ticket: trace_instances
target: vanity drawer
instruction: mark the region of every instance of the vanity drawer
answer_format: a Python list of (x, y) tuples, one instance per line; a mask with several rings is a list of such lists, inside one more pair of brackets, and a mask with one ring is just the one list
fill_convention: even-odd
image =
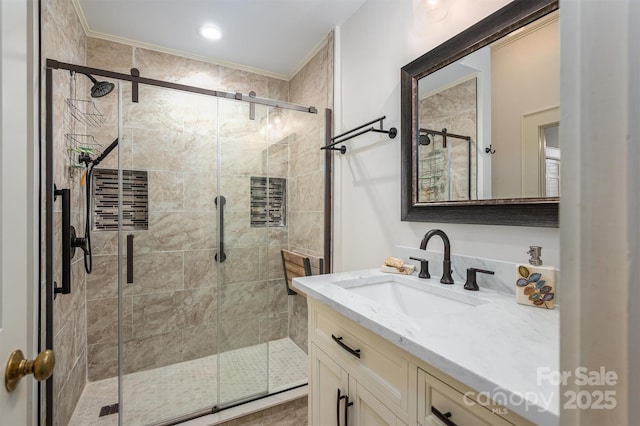
[[(490, 409), (479, 404), (454, 388), (418, 368), (418, 424), (425, 426), (438, 426), (447, 424), (433, 411), (437, 410), (442, 415), (446, 416), (448, 421), (458, 426), (470, 425), (475, 426), (505, 426), (513, 424), (498, 415)], [(500, 410), (500, 406), (494, 406), (494, 410)]]
[(402, 420), (408, 422), (409, 405), (408, 401), (409, 381), (409, 362), (404, 352), (392, 344), (341, 315), (322, 306), (314, 303), (310, 303), (309, 329), (312, 341), (338, 362), (354, 377)]

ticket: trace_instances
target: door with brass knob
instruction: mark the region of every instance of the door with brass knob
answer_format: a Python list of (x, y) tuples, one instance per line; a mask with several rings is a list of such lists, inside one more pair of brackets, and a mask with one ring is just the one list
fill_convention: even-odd
[(8, 392), (13, 392), (22, 378), (27, 375), (32, 374), (36, 380), (43, 381), (49, 378), (52, 374), (55, 363), (55, 357), (52, 350), (45, 350), (38, 355), (35, 360), (26, 360), (21, 350), (15, 350), (10, 356), (5, 367), (5, 387)]

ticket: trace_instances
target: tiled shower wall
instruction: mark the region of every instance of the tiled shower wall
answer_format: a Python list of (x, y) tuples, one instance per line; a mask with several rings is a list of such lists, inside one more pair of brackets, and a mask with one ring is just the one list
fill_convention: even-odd
[[(71, 284), (72, 293), (68, 295), (59, 295), (54, 302), (54, 345), (56, 357), (56, 364), (53, 375), (55, 407), (53, 423), (57, 425), (67, 425), (86, 382), (86, 322), (85, 273), (82, 261), (82, 254), (79, 249), (72, 261)], [(71, 2), (64, 0), (42, 0), (41, 5), (41, 31), (43, 67), (45, 58), (54, 58), (64, 62), (85, 64), (85, 55), (86, 37)], [(54, 158), (54, 181), (58, 188), (69, 188), (71, 192), (71, 203), (72, 207), (71, 222), (79, 233), (83, 233), (82, 204), (82, 190), (79, 173), (69, 174), (69, 156), (65, 143), (65, 133), (69, 133), (71, 122), (65, 114), (65, 99), (70, 96), (70, 73), (54, 72), (54, 84), (56, 89), (53, 93), (54, 112), (53, 117), (59, 125), (54, 128), (55, 151)], [(58, 198), (54, 211), (54, 248), (55, 282), (61, 284), (61, 227), (62, 221), (61, 202)], [(77, 93), (85, 93), (89, 88), (85, 76), (76, 76)], [(76, 122), (76, 132), (85, 133), (85, 127)], [(44, 222), (45, 210), (44, 197), (41, 202), (42, 209), (41, 217)], [(45, 94), (45, 82), (43, 77), (41, 86), (43, 101)], [(45, 316), (43, 302), (41, 320), (44, 331)], [(41, 249), (45, 250), (43, 221)], [(41, 277), (45, 277), (45, 265), (43, 260)], [(41, 179), (45, 177), (44, 167), (41, 172)], [(40, 285), (44, 291), (45, 281)], [(44, 386), (42, 401), (45, 401)], [(43, 110), (43, 128), (45, 119)], [(41, 259), (45, 259), (43, 250)]]
[[(166, 365), (291, 335), (306, 351), (306, 300), (295, 302), (286, 296), (279, 250), (290, 247), (318, 256), (322, 256), (323, 192), (323, 158), (319, 149), (324, 143), (324, 116), (270, 109), (256, 105), (256, 120), (249, 120), (249, 104), (141, 86), (140, 103), (134, 106), (128, 102), (129, 88), (124, 85), (124, 135), (120, 138), (122, 161), (125, 168), (148, 171), (150, 195), (149, 231), (135, 231), (136, 282), (124, 291), (124, 365), (126, 372)], [(247, 93), (253, 89), (260, 96), (284, 100), (289, 99), (289, 83), (282, 80), (115, 43), (89, 38), (87, 60), (89, 66), (126, 72), (135, 65), (143, 76), (210, 88)], [(115, 232), (95, 231), (94, 236), (95, 271), (87, 279), (89, 380), (97, 380), (115, 375), (117, 366), (117, 248)], [(288, 227), (250, 228), (249, 180), (252, 175), (288, 178)], [(292, 81), (297, 91), (297, 103), (318, 105), (321, 112), (326, 104), (328, 50), (326, 46)], [(228, 258), (221, 266), (222, 286), (216, 290), (215, 243), (216, 173), (220, 176), (221, 195), (225, 196), (225, 252)], [(103, 140), (111, 140), (117, 132), (114, 121), (103, 128)], [(304, 84), (318, 84), (318, 73), (309, 70), (317, 66), (325, 67), (318, 87), (306, 88)], [(286, 132), (274, 128), (275, 114), (285, 124)], [(215, 170), (217, 148), (221, 156), (221, 170)], [(102, 165), (115, 168), (116, 155)], [(101, 105), (107, 98), (97, 104), (105, 111), (114, 111), (113, 107)], [(224, 321), (216, 323), (216, 304)], [(264, 132), (270, 123), (273, 130)]]
[[(278, 251), (288, 245), (288, 228), (250, 228), (249, 180), (251, 176), (287, 177), (290, 137), (272, 142), (264, 131), (267, 121), (267, 107), (256, 105), (256, 120), (249, 120), (249, 104), (144, 86), (140, 86), (140, 104), (129, 102), (130, 88), (124, 84), (123, 133), (120, 139), (123, 168), (149, 171), (149, 230), (131, 232), (135, 237), (135, 281), (124, 290), (124, 342), (123, 365), (125, 372), (162, 366), (287, 336), (287, 308), (284, 287), (278, 279), (282, 273)], [(88, 39), (88, 65), (125, 72), (135, 65), (143, 76), (209, 88), (247, 93), (253, 89), (260, 96), (288, 100), (288, 82), (233, 69), (96, 39)], [(117, 249), (115, 232), (94, 231), (95, 271), (88, 278), (88, 348), (89, 380), (97, 380), (117, 374)], [(218, 172), (220, 176), (221, 195), (225, 196), (225, 252), (228, 259), (221, 265), (222, 287), (217, 290), (216, 251), (216, 198)], [(221, 170), (215, 169), (218, 148), (222, 157)], [(115, 167), (115, 155), (103, 166)], [(222, 321), (218, 325), (216, 311), (219, 303)], [(115, 134), (114, 128), (104, 130)]]
[[(322, 258), (324, 254), (324, 180), (325, 152), (319, 149), (325, 145), (325, 119), (317, 120), (305, 115), (301, 120), (295, 120), (297, 140), (295, 145), (290, 148), (290, 175), (291, 189), (289, 193), (290, 213), (290, 249), (313, 256)], [(320, 115), (324, 113), (325, 108), (333, 108), (333, 61), (334, 44), (333, 33), (330, 33), (325, 44), (320, 49), (289, 82), (290, 102), (317, 106)], [(289, 337), (306, 352), (307, 348), (307, 309), (306, 298), (300, 295), (289, 296)]]

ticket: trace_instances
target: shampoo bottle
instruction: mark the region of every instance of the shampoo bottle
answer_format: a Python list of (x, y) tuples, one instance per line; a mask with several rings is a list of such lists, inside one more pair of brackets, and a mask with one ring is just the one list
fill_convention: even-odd
[(530, 250), (526, 253), (530, 254), (529, 265), (521, 264), (516, 264), (516, 299), (518, 303), (531, 306), (548, 309), (553, 309), (555, 302), (555, 271), (553, 267), (542, 265), (541, 254), (542, 247), (536, 246), (530, 246)]

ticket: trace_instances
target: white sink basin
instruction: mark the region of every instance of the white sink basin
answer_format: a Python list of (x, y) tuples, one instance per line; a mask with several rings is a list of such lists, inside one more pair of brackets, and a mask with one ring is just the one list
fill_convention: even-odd
[(440, 284), (433, 284), (433, 282), (421, 282), (399, 275), (388, 275), (333, 282), (351, 293), (356, 294), (381, 304), (392, 308), (412, 318), (423, 318), (438, 313), (455, 313), (489, 302), (489, 301), (471, 294), (466, 294), (456, 289)]

